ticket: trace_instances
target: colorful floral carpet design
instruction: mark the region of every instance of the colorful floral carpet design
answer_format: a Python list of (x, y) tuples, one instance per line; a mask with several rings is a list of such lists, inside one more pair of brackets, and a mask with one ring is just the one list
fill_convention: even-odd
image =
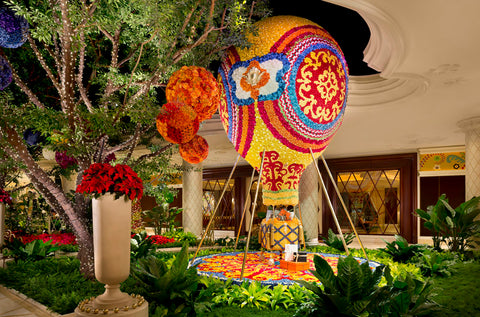
[[(259, 281), (263, 285), (274, 285), (278, 284), (289, 285), (295, 283), (295, 280), (303, 280), (311, 282), (319, 282), (309, 270), (301, 271), (290, 271), (280, 268), (280, 254), (276, 252), (264, 252), (265, 259), (262, 260), (262, 252), (249, 252), (247, 255), (244, 272), (244, 280)], [(238, 284), (242, 282), (240, 278), (243, 260), (244, 256), (244, 252), (227, 253), (217, 254), (200, 257), (194, 261), (193, 265), (197, 265), (198, 274), (211, 276), (223, 280), (232, 279), (233, 282)], [(313, 257), (316, 254), (324, 258), (331, 266), (334, 272), (337, 273), (337, 264), (338, 260), (341, 255), (321, 253), (307, 253), (307, 259), (310, 264), (310, 269), (314, 269)], [(370, 260), (368, 265), (373, 269), (381, 264)], [(271, 256), (274, 260), (274, 265), (269, 265), (268, 260)], [(367, 261), (362, 258), (355, 258), (361, 263)]]

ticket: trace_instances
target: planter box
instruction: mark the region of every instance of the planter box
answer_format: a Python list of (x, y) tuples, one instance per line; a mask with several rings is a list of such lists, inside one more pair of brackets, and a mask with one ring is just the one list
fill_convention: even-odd
[(310, 263), (308, 262), (296, 262), (290, 261), (280, 260), (280, 268), (285, 269), (286, 269), (289, 271), (301, 271), (308, 270), (310, 267)]

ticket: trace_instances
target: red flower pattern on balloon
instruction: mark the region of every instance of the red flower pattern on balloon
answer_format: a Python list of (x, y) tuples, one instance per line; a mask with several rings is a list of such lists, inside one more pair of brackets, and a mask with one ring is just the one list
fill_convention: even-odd
[(81, 184), (77, 188), (77, 192), (85, 194), (90, 194), (97, 198), (103, 194), (110, 193), (114, 194), (117, 198), (124, 195), (131, 200), (137, 199), (141, 199), (143, 192), (143, 185), (142, 181), (132, 169), (128, 165), (118, 164), (114, 166), (107, 163), (93, 163), (88, 169), (84, 171)]

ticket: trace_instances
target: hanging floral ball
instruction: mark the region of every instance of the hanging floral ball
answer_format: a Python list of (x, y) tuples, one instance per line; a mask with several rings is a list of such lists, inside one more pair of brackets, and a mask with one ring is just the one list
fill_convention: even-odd
[(209, 147), (207, 142), (204, 138), (199, 135), (195, 135), (192, 140), (186, 143), (180, 144), (179, 151), (182, 158), (186, 161), (192, 164), (197, 164), (201, 162), (207, 158), (209, 150)]
[(2, 57), (0, 55), (0, 90), (4, 90), (12, 81), (12, 71), (6, 60)]
[(189, 105), (193, 107), (197, 113), (199, 121), (201, 122), (212, 117), (217, 110), (220, 98), (220, 92), (218, 84), (214, 77), (209, 71), (204, 68), (196, 66), (184, 66), (179, 70), (174, 72), (170, 78), (166, 88), (166, 97), (168, 102), (181, 102)]
[(166, 141), (177, 144), (186, 143), (192, 139), (198, 131), (199, 127), (199, 122), (198, 117), (194, 109), (188, 105), (176, 102), (171, 102), (163, 105), (156, 119), (156, 125), (159, 132)]
[(24, 44), (27, 39), (28, 31), (28, 22), (22, 17), (17, 15), (11, 10), (7, 8), (0, 8), (0, 46), (7, 48), (17, 48)]

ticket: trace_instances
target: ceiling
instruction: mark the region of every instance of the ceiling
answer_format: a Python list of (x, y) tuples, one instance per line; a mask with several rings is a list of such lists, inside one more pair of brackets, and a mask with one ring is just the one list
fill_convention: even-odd
[[(443, 0), (327, 0), (331, 4), (350, 9), (346, 11), (365, 20), (342, 16), (337, 12), (327, 11), (327, 16), (339, 16), (337, 25), (350, 28), (355, 40), (367, 34), (366, 42), (356, 41), (354, 46), (363, 53), (357, 59), (358, 53), (345, 52), (351, 71), (346, 111), (343, 123), (324, 153), (326, 158), (335, 158), (415, 152), (419, 149), (426, 148), (465, 145), (465, 135), (457, 125), (460, 120), (480, 116), (480, 99), (477, 94), (480, 84), (480, 1), (476, 0), (447, 1)], [(204, 168), (234, 165), (237, 154), (225, 134), (217, 115), (202, 125), (200, 132), (209, 142), (210, 154), (203, 164)], [(301, 9), (289, 13), (288, 8), (276, 8), (273, 13), (293, 14), (311, 19), (325, 28), (335, 37), (335, 25), (322, 25), (321, 16), (316, 17), (314, 13), (322, 11), (325, 7), (316, 7), (317, 2), (296, 0), (296, 7)], [(365, 24), (369, 28), (361, 34), (355, 33)], [(342, 41), (350, 41), (340, 34), (338, 41), (342, 48)], [(240, 164), (248, 164), (242, 158)]]

